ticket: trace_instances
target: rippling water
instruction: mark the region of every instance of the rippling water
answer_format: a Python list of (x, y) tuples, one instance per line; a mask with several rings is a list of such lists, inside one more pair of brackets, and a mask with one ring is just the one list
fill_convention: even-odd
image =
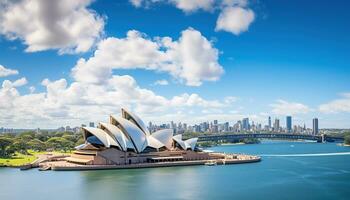
[(0, 168), (0, 199), (46, 199), (59, 199), (63, 200), (74, 199), (93, 199), (97, 200), (106, 199), (148, 199), (152, 200), (163, 199), (268, 199), (349, 199), (350, 193), (350, 148), (338, 146), (334, 143), (323, 144), (298, 142), (267, 142), (255, 145), (239, 145), (214, 147), (209, 150), (224, 152), (237, 152), (261, 155), (263, 159), (260, 163), (236, 165), (214, 166), (216, 167), (202, 166), (178, 167), (146, 169), (90, 171), (62, 172), (49, 171), (43, 172), (36, 170), (20, 171), (16, 169)]

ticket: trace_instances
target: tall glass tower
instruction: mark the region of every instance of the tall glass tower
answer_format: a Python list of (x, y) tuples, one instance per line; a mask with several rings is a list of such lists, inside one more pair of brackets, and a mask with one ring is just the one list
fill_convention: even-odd
[(319, 133), (318, 118), (314, 118), (313, 121), (313, 135), (317, 135)]
[(286, 119), (286, 126), (287, 132), (291, 132), (292, 130), (292, 117), (291, 116), (287, 116)]

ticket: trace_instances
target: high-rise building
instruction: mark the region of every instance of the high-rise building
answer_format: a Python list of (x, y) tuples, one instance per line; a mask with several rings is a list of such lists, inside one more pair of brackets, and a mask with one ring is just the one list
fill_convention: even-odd
[(224, 125), (224, 132), (228, 132), (229, 130), (229, 122), (225, 122)]
[(209, 123), (207, 122), (202, 122), (200, 125), (201, 132), (207, 132), (209, 128)]
[(236, 124), (235, 122), (234, 128), (234, 132), (241, 132), (242, 130), (242, 124), (240, 120), (239, 121), (238, 120)]
[(275, 132), (278, 132), (280, 128), (279, 119), (276, 118), (274, 123), (274, 127), (273, 127)]
[(72, 130), (70, 126), (66, 126), (65, 129), (66, 132), (71, 132)]
[(187, 131), (187, 123), (184, 123), (183, 125), (184, 131)]
[(319, 133), (318, 118), (314, 118), (313, 121), (313, 135), (317, 135)]
[(242, 129), (245, 130), (249, 130), (249, 118), (243, 118), (242, 123)]
[(94, 127), (94, 122), (89, 122), (89, 127)]
[(211, 132), (214, 133), (218, 133), (219, 132), (218, 121), (219, 120), (215, 120), (214, 120), (212, 125), (211, 123)]
[(286, 119), (286, 126), (287, 132), (291, 132), (292, 130), (292, 117), (291, 116), (287, 116)]
[(271, 117), (269, 115), (268, 120), (268, 126), (270, 130), (272, 126), (271, 120)]
[(172, 129), (176, 129), (176, 122), (175, 124), (172, 120), (170, 123), (170, 128)]

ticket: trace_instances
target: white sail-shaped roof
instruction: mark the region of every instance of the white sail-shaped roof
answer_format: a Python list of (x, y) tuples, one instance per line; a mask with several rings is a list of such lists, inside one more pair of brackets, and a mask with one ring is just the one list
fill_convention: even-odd
[(178, 135), (173, 136), (173, 140), (178, 143), (181, 147), (182, 149), (186, 150), (187, 148), (185, 143), (182, 139), (182, 135), (180, 134)]
[(124, 134), (118, 127), (112, 124), (106, 123), (101, 122), (100, 125), (106, 129), (111, 133), (112, 133), (115, 138), (123, 151), (127, 151), (128, 147), (130, 149), (135, 149), (132, 143)]
[(184, 142), (186, 146), (186, 150), (189, 148), (191, 148), (192, 152), (194, 150), (197, 142), (198, 138), (193, 138), (189, 139), (185, 141)]
[(131, 140), (135, 147), (138, 153), (142, 152), (147, 146), (147, 141), (145, 133), (137, 126), (133, 123), (126, 119), (119, 117), (117, 117), (111, 116), (112, 120), (112, 123), (118, 127), (122, 130), (124, 134), (128, 135), (129, 139), (131, 139)]
[(198, 138), (192, 138), (185, 141), (182, 140), (182, 135), (178, 134), (180, 135), (177, 135), (173, 136), (173, 140), (178, 143), (181, 147), (181, 148), (185, 150), (189, 149), (194, 150), (197, 142)]
[(87, 137), (88, 133), (89, 133), (95, 136), (103, 143), (105, 147), (115, 146), (120, 147), (116, 140), (113, 138), (107, 133), (101, 129), (92, 127), (83, 127), (84, 133), (84, 137), (86, 141)]
[(123, 108), (122, 109), (122, 117), (132, 122), (142, 130), (146, 135), (150, 135), (150, 133), (148, 129), (144, 123), (138, 116), (131, 112)]
[(167, 149), (171, 149), (172, 148), (173, 138), (172, 139), (173, 135), (173, 129), (162, 129), (164, 130), (160, 130), (153, 133), (150, 135), (152, 136), (162, 143), (164, 144)]
[(153, 148), (158, 149), (165, 146), (164, 144), (155, 138), (151, 135), (150, 135), (148, 136), (147, 137), (147, 142), (146, 147), (148, 146)]

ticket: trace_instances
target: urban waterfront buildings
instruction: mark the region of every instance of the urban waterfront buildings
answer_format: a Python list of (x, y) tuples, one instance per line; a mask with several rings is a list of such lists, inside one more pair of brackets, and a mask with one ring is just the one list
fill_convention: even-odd
[(122, 108), (122, 116), (110, 116), (108, 123), (100, 122), (97, 127), (82, 127), (84, 143), (76, 147), (76, 151), (63, 159), (42, 163), (42, 169), (66, 170), (91, 169), (130, 168), (153, 167), (178, 166), (185, 165), (199, 165), (204, 164), (209, 161), (221, 162), (221, 164), (229, 164), (260, 161), (260, 157), (243, 155), (228, 155), (221, 153), (214, 153), (204, 152), (196, 148), (197, 138), (191, 138), (183, 141), (181, 134), (173, 135), (173, 129), (164, 129), (151, 133), (142, 120), (136, 115)]
[[(182, 135), (173, 135), (173, 129), (165, 129), (157, 131), (151, 134), (149, 130), (140, 118), (136, 115), (122, 108), (122, 117), (110, 116), (109, 123), (100, 122), (98, 127), (82, 127), (85, 143), (75, 148), (78, 150), (71, 156), (65, 159), (67, 162), (79, 164), (93, 164), (97, 165), (118, 164), (123, 164), (142, 163), (150, 161), (149, 159), (160, 159), (160, 157), (167, 157), (167, 159), (178, 159), (186, 157), (190, 157), (194, 155), (196, 157), (207, 158), (208, 155), (203, 153), (196, 154), (196, 146), (197, 138), (193, 138), (186, 140), (182, 140)], [(178, 156), (171, 157), (176, 154)]]
[(275, 118), (272, 125), (272, 117), (268, 116), (266, 125), (262, 125), (261, 123), (257, 123), (253, 121), (250, 122), (249, 118), (244, 118), (233, 123), (227, 122), (219, 122), (218, 120), (214, 120), (211, 122), (202, 122), (198, 124), (190, 125), (186, 124), (186, 126), (181, 126), (181, 123), (176, 124), (174, 121), (172, 124), (166, 124), (158, 125), (151, 123), (149, 127), (150, 133), (164, 128), (169, 128), (174, 127), (174, 134), (180, 134), (188, 132), (192, 132), (211, 133), (215, 134), (218, 133), (242, 133), (247, 132), (251, 133), (258, 132), (288, 133), (301, 134), (313, 134), (313, 129), (307, 128), (305, 124), (300, 125), (293, 123), (293, 116), (286, 116), (285, 127), (281, 126), (281, 122), (279, 118)]
[[(220, 122), (219, 120), (207, 121), (201, 122), (193, 125), (181, 122), (175, 123), (177, 122), (172, 121), (169, 123), (165, 123), (157, 125), (156, 123), (149, 122), (147, 128), (150, 133), (156, 132), (156, 131), (164, 129), (169, 129), (173, 130), (173, 134), (182, 134), (190, 132), (207, 133), (215, 134), (220, 133), (258, 133), (265, 132), (282, 133), (305, 134), (319, 134), (325, 131), (323, 130), (325, 129), (319, 130), (318, 120), (312, 120), (312, 124), (316, 124), (317, 128), (307, 128), (305, 123), (301, 124), (297, 124), (293, 122), (293, 116), (286, 116), (285, 127), (281, 126), (281, 121), (277, 118), (274, 119), (274, 123), (272, 125), (272, 117), (268, 116), (266, 124), (264, 125), (255, 121), (252, 121), (248, 118), (244, 118), (235, 122), (227, 122), (229, 121)], [(83, 124), (79, 127), (73, 127), (67, 126), (49, 130), (41, 129), (39, 131), (58, 132), (66, 132), (81, 133), (81, 127), (86, 127), (87, 125)], [(31, 131), (31, 129), (11, 129), (2, 127), (0, 129), (0, 133), (19, 133), (25, 131)], [(89, 122), (88, 127), (93, 127), (95, 126), (96, 122)], [(38, 131), (40, 129), (35, 129), (34, 131)]]

